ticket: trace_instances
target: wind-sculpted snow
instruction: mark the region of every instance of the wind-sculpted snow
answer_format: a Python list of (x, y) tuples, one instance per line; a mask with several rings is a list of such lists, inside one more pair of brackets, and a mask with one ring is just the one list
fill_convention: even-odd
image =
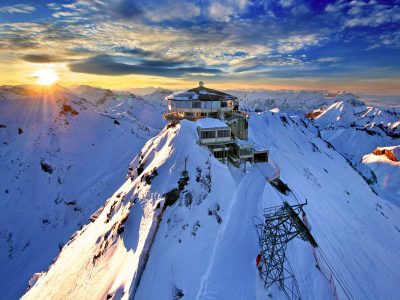
[[(247, 164), (247, 173), (230, 165), (224, 165), (210, 155), (208, 149), (197, 144), (196, 125), (183, 120), (178, 126), (165, 128), (157, 137), (149, 140), (131, 164), (131, 173), (127, 180), (92, 218), (92, 222), (74, 235), (71, 242), (64, 247), (54, 264), (37, 281), (36, 285), (25, 295), (23, 299), (47, 299), (52, 297), (70, 299), (98, 298), (137, 299), (264, 299), (270, 294), (274, 299), (286, 299), (275, 284), (269, 291), (265, 289), (255, 266), (255, 258), (259, 250), (257, 238), (252, 221), (253, 216), (262, 217), (263, 208), (282, 203), (283, 199), (293, 204), (297, 203), (295, 195), (284, 196), (271, 186), (256, 165)], [(301, 201), (309, 201), (305, 209), (311, 228), (311, 232), (328, 259), (345, 282), (354, 299), (396, 299), (399, 293), (398, 274), (400, 259), (397, 254), (400, 249), (400, 211), (397, 207), (378, 197), (343, 157), (317, 136), (317, 130), (306, 120), (284, 114), (263, 113), (250, 115), (250, 142), (270, 149), (270, 157), (281, 168), (281, 178)], [(313, 249), (307, 242), (297, 239), (288, 245), (288, 258), (296, 275), (303, 299), (334, 299), (327, 276), (317, 269)], [(186, 156), (189, 179), (182, 187), (174, 204), (165, 208), (165, 195), (179, 186)], [(337, 283), (339, 298), (345, 297)]]
[[(129, 97), (118, 99), (107, 98), (107, 102), (112, 108), (107, 111), (61, 87), (50, 89), (25, 86), (19, 87), (1, 87), (0, 92), (2, 96), (0, 103), (0, 166), (1, 170), (0, 191), (0, 290), (2, 299), (17, 299), (23, 294), (33, 273), (44, 271), (72, 234), (88, 221), (90, 215), (102, 205), (105, 199), (114, 193), (123, 180), (132, 156), (137, 153), (149, 138), (157, 134), (163, 125), (160, 114), (161, 109), (143, 100)], [(158, 116), (145, 123), (145, 116)]]

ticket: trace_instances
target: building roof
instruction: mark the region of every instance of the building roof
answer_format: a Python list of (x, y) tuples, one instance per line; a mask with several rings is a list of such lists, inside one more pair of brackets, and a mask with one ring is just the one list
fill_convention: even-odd
[(252, 144), (247, 141), (236, 138), (234, 139), (236, 140), (234, 140), (237, 145), (241, 147), (251, 147), (253, 148)]
[(180, 101), (191, 101), (193, 100), (208, 101), (223, 100), (221, 101), (234, 100), (238, 98), (234, 96), (227, 94), (223, 92), (207, 88), (206, 88), (202, 82), (200, 82), (198, 87), (181, 92), (178, 92), (171, 95), (167, 96), (167, 99), (171, 100)]
[(196, 123), (199, 127), (207, 129), (208, 128), (228, 128), (229, 126), (224, 122), (220, 120), (212, 118), (205, 118), (198, 120)]

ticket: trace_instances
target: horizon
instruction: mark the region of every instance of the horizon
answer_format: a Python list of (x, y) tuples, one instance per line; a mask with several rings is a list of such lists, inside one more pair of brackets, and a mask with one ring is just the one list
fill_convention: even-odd
[(202, 79), (209, 86), (217, 89), (236, 90), (262, 89), (271, 90), (312, 90), (345, 91), (359, 95), (400, 96), (400, 47), (399, 40), (400, 8), (397, 1), (298, 1), (291, 0), (267, 1), (227, 0), (216, 2), (209, 1), (193, 2), (113, 0), (107, 3), (92, 0), (46, 1), (39, 3), (33, 0), (15, 1), (5, 0), (0, 7), (0, 69), (7, 70), (0, 80), (0, 85), (38, 84), (47, 85), (57, 83), (63, 86), (78, 85), (87, 85), (116, 90), (156, 87), (176, 90), (191, 87)]

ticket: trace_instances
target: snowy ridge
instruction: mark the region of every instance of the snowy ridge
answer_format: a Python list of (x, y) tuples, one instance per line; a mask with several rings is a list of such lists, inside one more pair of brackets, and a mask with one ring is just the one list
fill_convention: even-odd
[(316, 91), (302, 90), (298, 91), (294, 90), (279, 90), (275, 91), (271, 90), (251, 90), (237, 91), (233, 90), (228, 92), (236, 96), (240, 99), (240, 108), (247, 111), (255, 111), (257, 112), (266, 111), (277, 108), (281, 110), (299, 111), (305, 113), (323, 106), (323, 107), (328, 106), (336, 101), (356, 98), (356, 96), (350, 93), (339, 92), (337, 93), (329, 93), (325, 91)]
[[(46, 299), (53, 296), (65, 296), (72, 299), (94, 296), (127, 299), (132, 296), (139, 269), (146, 251), (146, 243), (152, 235), (159, 211), (163, 206), (166, 193), (176, 188), (183, 169), (184, 157), (189, 156), (187, 167), (189, 178), (176, 203), (165, 209), (140, 282), (136, 290), (135, 299), (181, 298), (186, 299), (264, 299), (270, 292), (274, 299), (286, 299), (276, 286), (266, 291), (255, 267), (255, 257), (259, 251), (257, 238), (252, 222), (252, 217), (261, 215), (264, 207), (280, 204), (283, 198), (293, 204), (297, 203), (294, 195), (282, 196), (268, 183), (255, 165), (248, 165), (248, 172), (221, 163), (211, 157), (207, 148), (198, 146), (195, 122), (182, 121), (178, 126), (164, 129), (157, 137), (150, 140), (131, 164), (134, 169), (144, 163), (144, 172), (139, 176), (127, 180), (107, 202), (95, 221), (85, 226), (61, 252), (57, 260), (26, 295), (23, 299)], [(309, 204), (305, 208), (312, 233), (323, 251), (341, 275), (355, 299), (395, 299), (399, 293), (399, 279), (397, 274), (400, 264), (399, 208), (378, 197), (344, 158), (317, 136), (317, 130), (306, 120), (284, 114), (265, 113), (250, 115), (250, 142), (270, 149), (271, 157), (281, 168), (281, 177), (301, 201), (307, 199)], [(333, 299), (333, 294), (328, 279), (316, 268), (312, 246), (296, 238), (288, 246), (288, 256), (298, 281), (303, 299)], [(153, 174), (149, 183), (140, 178)], [(338, 290), (339, 298), (344, 298), (343, 291)]]
[[(370, 154), (378, 147), (399, 145), (400, 141), (400, 112), (399, 108), (385, 108), (371, 107), (356, 99), (348, 101), (341, 101), (333, 104), (327, 108), (318, 110), (317, 112), (306, 114), (313, 120), (313, 124), (319, 128), (322, 138), (329, 142), (353, 164), (363, 175), (379, 194), (394, 203), (399, 204), (399, 199), (397, 193), (391, 187), (397, 186), (397, 181), (393, 175), (397, 173), (398, 166), (392, 168), (393, 164), (388, 168), (381, 164), (382, 168), (379, 168), (377, 164), (370, 163), (375, 159)], [(369, 159), (364, 159), (365, 155), (369, 155)]]
[(347, 101), (340, 101), (333, 104), (325, 110), (318, 116), (315, 119), (315, 124), (321, 129), (325, 129), (354, 127), (368, 129), (377, 132), (382, 131), (388, 135), (392, 134), (400, 136), (400, 109), (394, 108), (388, 108), (384, 109), (382, 108), (368, 107), (362, 102), (356, 99), (352, 99)]
[[(379, 147), (372, 153), (367, 154), (363, 156), (362, 163), (367, 166), (373, 171), (376, 176), (378, 185), (382, 187), (385, 192), (394, 196), (393, 198), (400, 199), (400, 146), (395, 146), (391, 147)], [(400, 201), (396, 202), (400, 205)]]
[(31, 86), (0, 87), (1, 98), (0, 103), (0, 138), (2, 142), (0, 150), (0, 166), (2, 173), (0, 184), (0, 259), (2, 267), (0, 271), (0, 289), (5, 299), (17, 299), (22, 295), (32, 274), (44, 270), (75, 231), (88, 221), (90, 215), (100, 207), (122, 182), (132, 156), (137, 153), (149, 138), (157, 134), (164, 125), (160, 115), (162, 108), (141, 99), (126, 97), (121, 101), (115, 100), (112, 108), (106, 111), (101, 107), (73, 94), (68, 90), (58, 87), (50, 90)]

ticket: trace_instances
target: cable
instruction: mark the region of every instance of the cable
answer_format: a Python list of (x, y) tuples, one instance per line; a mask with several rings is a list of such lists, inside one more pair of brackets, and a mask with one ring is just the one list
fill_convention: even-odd
[(322, 250), (319, 246), (317, 249), (317, 250), (320, 255), (324, 261), (328, 268), (339, 284), (343, 291), (346, 295), (348, 299), (354, 299), (354, 298), (344, 282), (344, 280), (340, 279), (333, 267), (325, 256), (325, 255), (322, 254)]

